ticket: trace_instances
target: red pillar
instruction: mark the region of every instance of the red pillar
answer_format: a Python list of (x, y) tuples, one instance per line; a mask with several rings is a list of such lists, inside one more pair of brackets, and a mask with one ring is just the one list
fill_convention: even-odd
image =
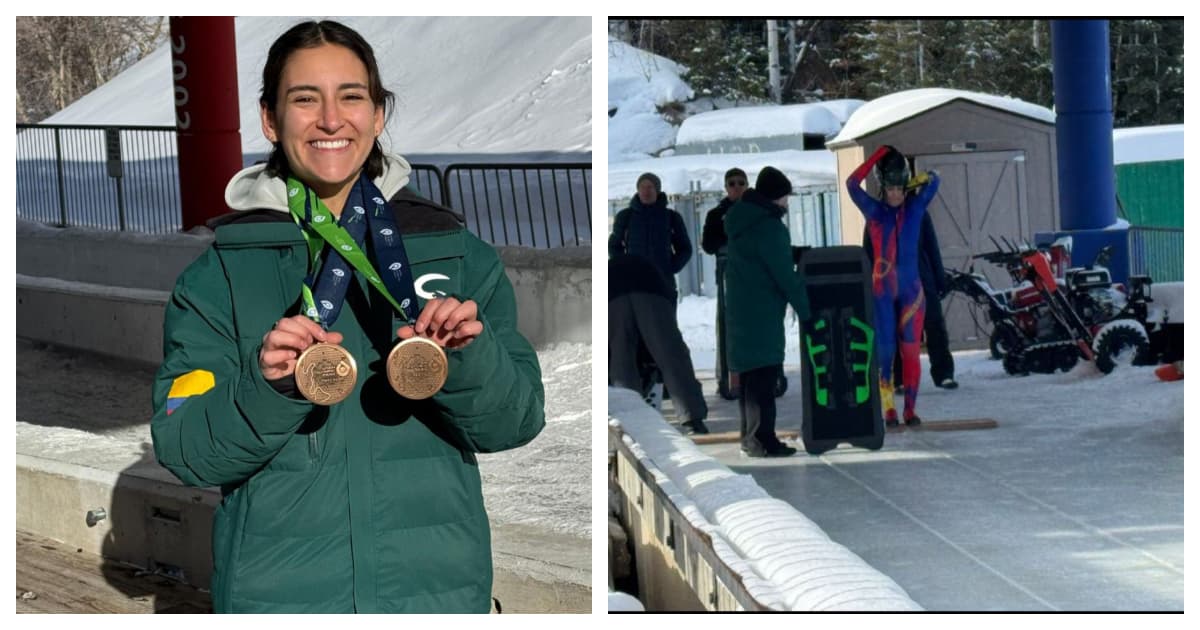
[(224, 201), (224, 190), (231, 176), (242, 168), (234, 17), (173, 17), (169, 19), (176, 117), (182, 221), (184, 231), (228, 211)]

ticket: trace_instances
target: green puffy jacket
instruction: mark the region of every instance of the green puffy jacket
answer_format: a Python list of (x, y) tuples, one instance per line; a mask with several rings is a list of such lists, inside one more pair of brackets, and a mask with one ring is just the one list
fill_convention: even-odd
[(802, 322), (809, 318), (807, 293), (802, 279), (795, 273), (787, 227), (780, 221), (785, 209), (769, 201), (754, 189), (748, 189), (739, 201), (730, 208), (723, 221), (729, 239), (725, 269), (725, 285), (726, 349), (729, 367), (733, 371), (742, 372), (766, 366), (783, 365), (785, 353), (784, 320), (787, 304), (791, 304)]
[[(388, 302), (356, 273), (341, 314), (331, 329), (344, 334), (343, 346), (355, 356), (360, 373), (354, 394), (338, 405), (322, 407), (283, 395), (265, 381), (256, 363), (263, 337), (279, 318), (296, 314), (308, 254), (303, 236), (286, 211), (282, 180), (266, 177), (259, 165), (237, 175), (225, 195), (232, 208), (250, 210), (219, 218), (213, 246), (181, 274), (166, 310), (163, 360), (154, 386), (153, 442), (158, 461), (189, 486), (221, 486), (223, 497), (214, 519), (212, 596), (215, 612), (489, 612), (492, 580), (490, 533), (475, 453), (505, 450), (530, 442), (544, 426), (544, 395), (536, 353), (518, 332), (514, 293), (495, 251), (465, 230), (456, 214), (403, 191), (391, 203), (403, 235), (422, 305), (433, 289), (477, 301), (484, 332), (464, 349), (448, 351), (449, 377), (442, 391), (426, 401), (403, 400), (389, 387), (383, 362), (402, 323)], [(408, 164), (390, 157), (387, 174), (375, 182), (389, 199), (407, 182)]]

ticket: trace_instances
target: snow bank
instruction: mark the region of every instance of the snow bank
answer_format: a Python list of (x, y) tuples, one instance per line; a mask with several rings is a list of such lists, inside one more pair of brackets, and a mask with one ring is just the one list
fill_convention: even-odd
[(1147, 318), (1148, 322), (1177, 323), (1184, 323), (1184, 282), (1166, 282), (1152, 284), (1149, 289), (1152, 301), (1148, 305), (1148, 311)]
[[(384, 86), (396, 93), (396, 108), (381, 139), (386, 150), (407, 155), (415, 152), (502, 153), (537, 151), (589, 151), (591, 147), (591, 19), (587, 17), (333, 17), (357, 31), (374, 47)], [(175, 125), (171, 59), (166, 43), (138, 63), (46, 121), (55, 124)], [(261, 92), (261, 71), (272, 41), (302, 19), (294, 17), (237, 17), (235, 27), (242, 149), (245, 154), (264, 154), (270, 147), (262, 135), (257, 100)]]
[(1113, 130), (1113, 152), (1115, 165), (1184, 159), (1184, 124), (1117, 129)]
[(1044, 107), (1013, 98), (945, 88), (924, 88), (893, 93), (873, 100), (857, 109), (834, 139), (827, 144), (832, 145), (851, 141), (954, 100), (963, 99), (1051, 124), (1055, 122), (1055, 113)]
[(668, 59), (639, 49), (619, 41), (610, 39), (608, 45), (608, 108), (616, 111), (608, 120), (609, 162), (644, 158), (658, 154), (675, 143), (676, 128), (658, 113), (658, 108), (668, 103), (688, 100), (695, 94), (680, 77), (687, 69)]
[(649, 470), (662, 490), (692, 526), (710, 536), (715, 554), (741, 577), (743, 585), (756, 600), (774, 609), (798, 611), (869, 610), (921, 610), (899, 585), (832, 540), (814, 523), (785, 502), (770, 497), (750, 476), (736, 474), (698, 449), (691, 440), (679, 434), (631, 390), (609, 388), (610, 423), (624, 432), (622, 439), (636, 459)]
[(746, 171), (752, 186), (759, 171), (766, 166), (773, 166), (786, 174), (795, 187), (837, 185), (836, 159), (834, 154), (826, 150), (806, 151), (787, 150), (761, 153), (684, 155), (626, 161), (609, 164), (609, 179), (608, 198), (626, 200), (633, 197), (637, 176), (648, 171), (657, 174), (663, 183), (663, 191), (669, 194), (680, 194), (688, 192), (690, 182), (699, 181), (702, 190), (724, 190), (723, 175), (729, 168), (738, 167)]
[(676, 139), (676, 145), (699, 144), (742, 138), (758, 138), (812, 134), (826, 136), (838, 133), (848, 116), (865, 102), (860, 100), (847, 99), (827, 102), (779, 106), (773, 105), (732, 108), (697, 114), (683, 121)]
[(661, 106), (667, 103), (690, 100), (695, 92), (680, 78), (688, 69), (671, 60), (637, 48), (617, 40), (608, 39), (608, 108), (618, 108), (631, 99), (641, 100), (645, 96), (653, 106)]

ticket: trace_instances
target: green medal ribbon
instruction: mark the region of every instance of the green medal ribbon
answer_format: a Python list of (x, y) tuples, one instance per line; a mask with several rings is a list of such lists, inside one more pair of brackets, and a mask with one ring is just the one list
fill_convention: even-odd
[[(288, 207), (306, 241), (310, 255), (309, 268), (311, 272), (310, 277), (314, 279), (321, 264), (321, 254), (326, 242), (335, 249), (330, 253), (339, 255), (363, 275), (371, 285), (376, 289), (408, 320), (406, 311), (391, 295), (366, 255), (345, 228), (339, 225), (337, 219), (325, 205), (308, 187), (293, 177), (288, 177), (287, 184)], [(302, 296), (305, 314), (323, 326), (312, 292), (311, 281), (306, 281), (302, 286)]]

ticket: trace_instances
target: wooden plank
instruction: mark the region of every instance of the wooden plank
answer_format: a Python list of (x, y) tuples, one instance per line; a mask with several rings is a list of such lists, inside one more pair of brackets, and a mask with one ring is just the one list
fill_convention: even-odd
[[(210, 596), (192, 587), (84, 552), (50, 539), (19, 531), (17, 537), (16, 569), (17, 612), (122, 613), (211, 612)], [(33, 593), (37, 597), (21, 599), (24, 593)]]
[[(988, 418), (978, 418), (976, 419), (930, 420), (923, 420), (921, 425), (914, 427), (901, 426), (887, 429), (889, 433), (908, 431), (948, 431), (989, 429), (996, 428), (998, 424), (996, 420)], [(696, 444), (701, 445), (729, 443), (735, 443), (740, 441), (740, 434), (736, 432), (720, 432), (705, 434), (694, 434), (689, 436)], [(800, 432), (792, 430), (776, 431), (777, 436), (782, 440), (800, 441)]]
[(921, 424), (915, 427), (902, 426), (887, 428), (888, 433), (910, 431), (922, 432), (927, 431), (947, 431), (989, 429), (997, 428), (998, 424), (996, 420), (988, 418), (980, 418), (976, 419), (934, 420), (922, 420)]
[[(729, 443), (733, 443), (740, 442), (740, 432), (718, 432), (720, 433), (699, 434), (695, 434), (688, 436), (698, 445)], [(780, 439), (799, 440), (799, 431), (777, 431), (776, 434)]]

